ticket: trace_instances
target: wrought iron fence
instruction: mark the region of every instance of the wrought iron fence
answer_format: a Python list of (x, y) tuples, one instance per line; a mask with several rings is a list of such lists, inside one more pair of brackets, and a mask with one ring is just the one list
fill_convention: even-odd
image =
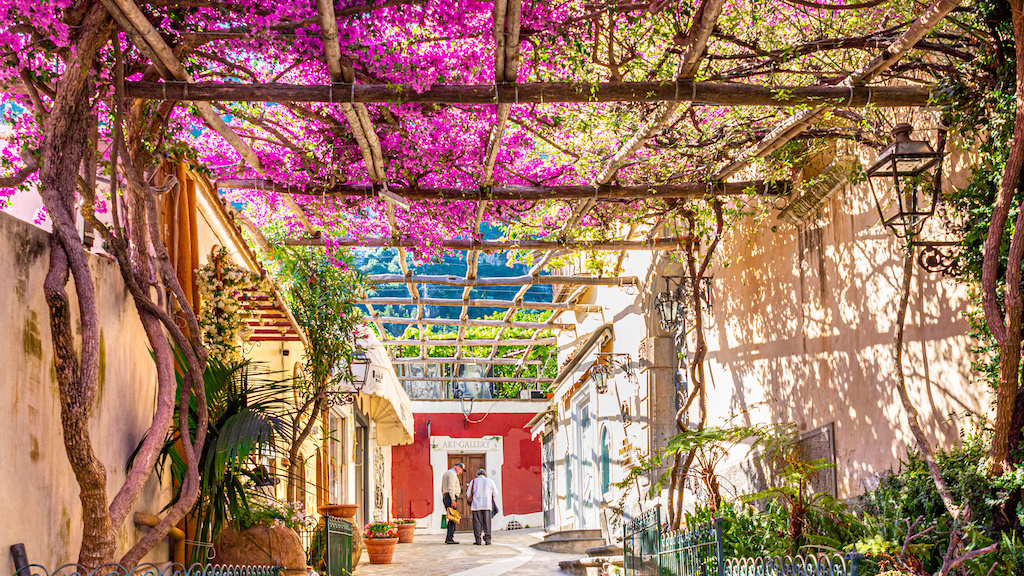
[(845, 556), (837, 554), (829, 554), (765, 557), (730, 558), (726, 562), (725, 576), (859, 576), (859, 561), (862, 556), (856, 552)]
[(659, 505), (654, 508), (640, 515), (624, 525), (623, 555), (624, 567), (627, 576), (655, 576), (659, 574), (660, 567), (661, 523), (661, 509)]
[(14, 572), (14, 576), (281, 576), (281, 567), (268, 565), (256, 566), (245, 566), (194, 564), (190, 566), (175, 563), (161, 564), (140, 564), (132, 568), (112, 563), (89, 569), (79, 564), (66, 564), (56, 568), (51, 571), (42, 565), (32, 564), (19, 568)]
[(315, 530), (307, 536), (303, 538), (307, 553), (307, 563), (317, 572), (325, 576), (350, 576), (353, 569), (353, 551), (352, 546), (354, 525), (349, 521), (338, 517), (328, 516), (322, 516)]
[(719, 517), (713, 521), (699, 524), (688, 529), (666, 533), (661, 536), (660, 553), (660, 574), (666, 576), (724, 576), (724, 562), (722, 544), (722, 521)]
[(855, 550), (848, 555), (832, 554), (802, 555), (791, 557), (724, 558), (723, 550), (723, 524), (720, 518), (675, 532), (664, 532), (661, 523), (661, 510), (660, 505), (625, 524), (623, 546), (623, 565), (626, 576), (859, 576), (859, 561), (864, 557)]

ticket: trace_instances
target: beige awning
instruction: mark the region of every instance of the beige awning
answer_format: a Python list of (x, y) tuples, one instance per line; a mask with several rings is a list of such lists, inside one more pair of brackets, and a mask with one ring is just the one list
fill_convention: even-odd
[[(367, 373), (365, 386), (362, 391), (363, 404), (369, 418), (376, 423), (377, 445), (399, 445), (413, 443), (414, 425), (410, 399), (398, 379), (392, 363), (384, 347), (372, 332), (367, 331), (359, 337), (359, 345), (365, 349), (369, 363), (366, 367)], [(361, 377), (362, 373), (356, 373), (357, 379)], [(363, 372), (360, 367), (357, 372)]]

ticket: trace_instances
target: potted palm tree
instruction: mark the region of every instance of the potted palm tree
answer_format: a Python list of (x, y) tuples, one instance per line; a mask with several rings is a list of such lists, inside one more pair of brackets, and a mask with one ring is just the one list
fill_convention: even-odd
[(363, 539), (371, 564), (391, 564), (395, 547), (399, 540), (397, 527), (394, 523), (386, 522), (376, 522), (366, 525), (363, 534)]

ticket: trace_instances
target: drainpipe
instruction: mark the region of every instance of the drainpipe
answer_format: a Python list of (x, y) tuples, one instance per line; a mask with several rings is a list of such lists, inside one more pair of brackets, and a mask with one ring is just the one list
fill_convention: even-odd
[(607, 333), (614, 337), (614, 329), (612, 323), (606, 323), (594, 331), (578, 351), (560, 371), (553, 382), (553, 388), (557, 388), (575, 369), (582, 361), (587, 354), (599, 341), (603, 334)]

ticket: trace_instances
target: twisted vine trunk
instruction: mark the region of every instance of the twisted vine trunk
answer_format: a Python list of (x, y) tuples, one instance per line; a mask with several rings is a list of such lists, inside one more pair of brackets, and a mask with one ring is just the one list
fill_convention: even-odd
[[(188, 407), (193, 394), (198, 402), (200, 425), (193, 442), (184, 442), (184, 457), (188, 467), (180, 498), (161, 521), (119, 560), (127, 566), (135, 566), (193, 505), (199, 484), (196, 450), (204, 441), (207, 415), (201, 375), (206, 361), (194, 315), (183, 296), (158, 235), (153, 191), (137, 175), (130, 161), (125, 173), (131, 183), (127, 200), (129, 233), (126, 238), (116, 224), (113, 232), (95, 218), (94, 158), (89, 147), (90, 127), (96, 126), (92, 103), (97, 88), (90, 74), (99, 53), (111, 36), (113, 26), (106, 10), (98, 0), (86, 0), (67, 10), (65, 20), (77, 35), (63, 74), (57, 80), (54, 101), (43, 127), (40, 194), (52, 222), (49, 269), (43, 285), (49, 312), (60, 400), (62, 429), (66, 454), (80, 488), (83, 535), (77, 562), (90, 569), (116, 560), (117, 531), (134, 506), (150, 474), (174, 413), (176, 383), (173, 356), (168, 339), (168, 331), (186, 357), (186, 385), (178, 399), (183, 429), (188, 430)], [(152, 426), (134, 465), (109, 506), (106, 468), (95, 453), (88, 424), (96, 396), (99, 374), (99, 322), (96, 295), (85, 245), (78, 236), (75, 192), (81, 187), (83, 218), (108, 241), (135, 302), (156, 361), (158, 381), (157, 405)], [(192, 339), (185, 336), (172, 319), (151, 300), (150, 292), (149, 249), (155, 250), (163, 282), (186, 311)], [(73, 278), (77, 300), (78, 338), (66, 284)], [(123, 95), (123, 73), (121, 67), (118, 48), (118, 88)], [(88, 149), (90, 154), (84, 179), (78, 176)], [(112, 190), (115, 220), (117, 203), (115, 171)], [(119, 141), (113, 149), (128, 156), (127, 147)], [(140, 150), (145, 131), (132, 140)], [(120, 107), (114, 132), (120, 140)], [(116, 151), (110, 160), (113, 165), (118, 160)]]
[[(73, 52), (66, 61), (66, 69), (56, 83), (56, 95), (43, 129), (42, 162), (40, 169), (40, 194), (53, 224), (49, 268), (44, 283), (44, 292), (49, 311), (61, 408), (63, 439), (68, 459), (80, 488), (79, 498), (83, 508), (83, 537), (78, 562), (90, 568), (113, 559), (116, 541), (107, 506), (106, 470), (94, 451), (88, 424), (98, 385), (99, 367), (99, 326), (94, 285), (84, 246), (77, 234), (74, 202), (79, 170), (88, 141), (92, 98), (96, 84), (90, 76), (91, 65), (111, 34), (110, 18), (97, 0), (68, 11), (67, 20), (76, 34)], [(70, 277), (74, 280), (80, 328), (80, 352), (76, 352), (76, 341), (70, 299), (65, 287)]]
[[(723, 204), (716, 198), (712, 203), (715, 219), (715, 230), (711, 241), (703, 256), (698, 261), (699, 253), (698, 238), (695, 214), (689, 211), (686, 215), (689, 232), (685, 246), (687, 259), (687, 274), (691, 280), (687, 296), (694, 313), (695, 324), (694, 328), (695, 346), (693, 357), (688, 366), (692, 390), (677, 413), (676, 420), (677, 428), (681, 431), (689, 431), (689, 423), (685, 420), (689, 409), (696, 401), (699, 412), (699, 419), (695, 429), (702, 430), (707, 423), (707, 404), (704, 365), (707, 349), (704, 331), (703, 304), (701, 296), (701, 280), (710, 264), (722, 235), (724, 227)], [(697, 455), (697, 448), (693, 447), (683, 458), (681, 452), (675, 455), (671, 472), (668, 499), (668, 522), (672, 530), (679, 529), (682, 519), (683, 497), (686, 479)]]
[(906, 315), (909, 301), (909, 293), (915, 264), (912, 246), (908, 246), (903, 263), (903, 277), (900, 290), (900, 297), (897, 310), (894, 350), (895, 383), (899, 397), (907, 415), (908, 423), (919, 450), (924, 458), (930, 474), (946, 509), (955, 520), (960, 512), (937, 463), (933, 450), (924, 433), (919, 421), (919, 414), (908, 394), (903, 366), (903, 353)]
[(1014, 33), (1016, 62), (1015, 123), (1008, 157), (1003, 173), (991, 223), (985, 240), (982, 276), (982, 302), (987, 324), (999, 347), (1000, 357), (996, 395), (996, 410), (990, 459), (990, 473), (999, 477), (1010, 465), (1010, 439), (1021, 435), (1021, 429), (1013, 430), (1011, 426), (1020, 385), (1021, 335), (1022, 300), (1021, 295), (1021, 267), (1024, 254), (1024, 217), (1018, 213), (1012, 234), (1006, 263), (1004, 300), (1001, 309), (998, 297), (998, 277), (1004, 231), (1011, 209), (1022, 201), (1016, 193), (1024, 160), (1024, 0), (1009, 0)]

